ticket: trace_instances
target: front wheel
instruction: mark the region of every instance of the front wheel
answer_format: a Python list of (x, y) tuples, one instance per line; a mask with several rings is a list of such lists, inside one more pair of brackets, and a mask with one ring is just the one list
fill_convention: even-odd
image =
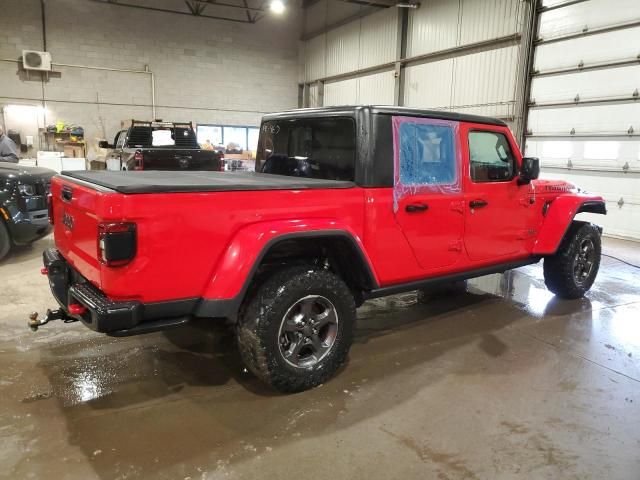
[(589, 223), (573, 222), (563, 240), (557, 252), (552, 256), (545, 258), (543, 267), (545, 283), (548, 289), (561, 298), (572, 299), (580, 298), (590, 289), (594, 282), (599, 269), (601, 254), (601, 241), (600, 232), (596, 226)]
[(323, 383), (332, 377), (345, 360), (352, 342), (356, 316), (354, 299), (350, 290), (340, 277), (328, 270), (318, 270), (311, 266), (296, 266), (279, 270), (257, 287), (256, 292), (243, 309), (236, 327), (237, 341), (241, 356), (246, 366), (258, 377), (279, 391), (286, 392), (303, 391)]

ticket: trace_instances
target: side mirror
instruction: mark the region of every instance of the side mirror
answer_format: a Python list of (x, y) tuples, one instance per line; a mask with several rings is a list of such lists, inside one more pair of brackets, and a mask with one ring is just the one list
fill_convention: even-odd
[(525, 185), (538, 178), (540, 170), (539, 159), (534, 157), (523, 157), (521, 166), (520, 173), (518, 180), (518, 185)]
[(110, 145), (108, 141), (102, 140), (103, 141), (99, 141), (99, 147), (102, 148), (107, 149), (112, 148), (114, 147)]

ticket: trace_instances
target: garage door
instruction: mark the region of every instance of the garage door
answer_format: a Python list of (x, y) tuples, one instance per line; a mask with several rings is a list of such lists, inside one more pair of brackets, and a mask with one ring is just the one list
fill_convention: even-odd
[(640, 0), (601, 0), (573, 1), (545, 0), (539, 12), (537, 41), (534, 54), (527, 126), (526, 153), (541, 158), (543, 176), (550, 178), (564, 178), (591, 192), (601, 194), (606, 198), (609, 215), (592, 219), (604, 226), (606, 234), (640, 240), (640, 42)]

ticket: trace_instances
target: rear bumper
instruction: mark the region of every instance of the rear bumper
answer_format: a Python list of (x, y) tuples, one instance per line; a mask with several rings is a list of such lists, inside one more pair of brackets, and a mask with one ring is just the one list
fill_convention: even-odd
[[(43, 251), (43, 260), (52, 293), (59, 305), (69, 316), (81, 321), (92, 330), (114, 336), (127, 336), (162, 330), (187, 324), (194, 316), (212, 318), (229, 317), (230, 305), (229, 301), (204, 300), (199, 298), (172, 300), (165, 302), (144, 303), (136, 300), (120, 301), (111, 299), (75, 271), (57, 250), (51, 248)], [(69, 307), (72, 303), (86, 307), (86, 312), (80, 315), (69, 315)]]

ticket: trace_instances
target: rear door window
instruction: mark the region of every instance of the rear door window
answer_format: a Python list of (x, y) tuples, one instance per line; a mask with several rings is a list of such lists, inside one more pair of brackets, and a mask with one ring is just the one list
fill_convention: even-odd
[(401, 183), (405, 185), (450, 185), (456, 182), (456, 163), (454, 153), (454, 134), (452, 126), (432, 124), (404, 122), (399, 125), (399, 177)]
[(334, 118), (293, 119), (265, 122), (261, 127), (258, 145), (256, 170), (265, 173), (311, 178), (354, 181), (355, 177), (355, 123), (352, 118)]

